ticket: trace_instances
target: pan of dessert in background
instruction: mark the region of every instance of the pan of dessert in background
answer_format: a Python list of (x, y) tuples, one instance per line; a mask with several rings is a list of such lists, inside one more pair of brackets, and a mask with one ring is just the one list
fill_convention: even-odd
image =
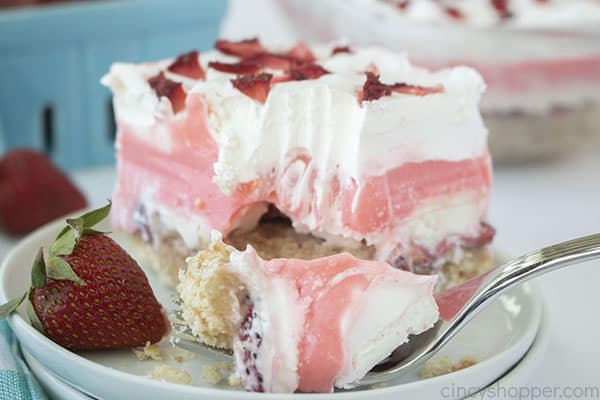
[(470, 65), (479, 70), (487, 84), (487, 91), (482, 100), (481, 107), (485, 122), (490, 131), (490, 147), (495, 163), (520, 162), (554, 158), (572, 153), (597, 139), (600, 134), (600, 3), (588, 0), (560, 1), (511, 0), (501, 1), (480, 0), (471, 2), (418, 0), (336, 0), (324, 3), (317, 0), (284, 0), (276, 2), (297, 37), (316, 42), (344, 40), (357, 44), (381, 45), (408, 53), (416, 63), (433, 68), (451, 65)]

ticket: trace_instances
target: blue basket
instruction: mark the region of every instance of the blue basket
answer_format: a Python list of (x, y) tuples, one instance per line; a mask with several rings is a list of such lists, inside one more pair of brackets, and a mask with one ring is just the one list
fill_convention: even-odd
[(0, 12), (0, 151), (18, 147), (31, 147), (47, 152), (60, 167), (70, 169), (114, 161), (113, 143), (115, 130), (110, 91), (98, 82), (113, 61), (141, 62), (173, 56), (191, 49), (205, 50), (213, 47), (226, 6), (226, 0), (125, 0), (121, 1), (86, 2)]

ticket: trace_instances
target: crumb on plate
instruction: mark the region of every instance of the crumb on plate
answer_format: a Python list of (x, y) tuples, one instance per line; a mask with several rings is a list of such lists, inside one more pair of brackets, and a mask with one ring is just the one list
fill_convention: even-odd
[(138, 360), (142, 361), (150, 359), (155, 360), (163, 360), (162, 355), (159, 346), (156, 344), (152, 344), (148, 341), (143, 348), (136, 348), (132, 349)]
[(191, 360), (196, 358), (196, 354), (192, 352), (186, 350), (175, 346), (174, 348), (169, 348), (166, 354), (168, 359), (181, 363)]
[(235, 365), (233, 363), (224, 361), (220, 361), (216, 366), (218, 368), (227, 371), (231, 372), (232, 371), (235, 369)]
[(462, 369), (469, 367), (478, 363), (479, 361), (474, 357), (463, 357), (458, 363), (454, 364), (453, 368), (453, 372)]
[(216, 385), (216, 384), (220, 383), (222, 378), (220, 370), (217, 367), (213, 366), (204, 366), (202, 370), (202, 377), (204, 382), (210, 384)]
[(243, 384), (241, 379), (234, 373), (231, 373), (228, 378), (228, 382), (229, 386), (234, 387), (241, 387)]
[(425, 363), (421, 370), (421, 377), (425, 379), (443, 375), (453, 372), (475, 365), (479, 361), (474, 357), (464, 357), (455, 363), (449, 357), (437, 357)]
[(183, 369), (178, 367), (174, 367), (164, 364), (162, 364), (157, 366), (150, 372), (148, 376), (153, 379), (179, 384), (189, 384), (191, 381), (191, 377), (189, 373)]

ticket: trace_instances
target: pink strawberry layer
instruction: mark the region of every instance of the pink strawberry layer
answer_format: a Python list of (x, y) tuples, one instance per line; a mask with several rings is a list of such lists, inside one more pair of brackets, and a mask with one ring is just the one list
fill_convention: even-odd
[(571, 86), (600, 85), (600, 54), (577, 57), (541, 60), (534, 60), (510, 63), (482, 63), (466, 61), (453, 61), (442, 63), (424, 61), (419, 64), (435, 70), (440, 68), (459, 65), (468, 65), (478, 70), (483, 76), (490, 92), (498, 91), (516, 94), (531, 90), (558, 89)]
[[(491, 183), (491, 168), (488, 152), (483, 148), (481, 157), (458, 161), (428, 161), (417, 163), (406, 163), (389, 171), (383, 176), (366, 177), (360, 184), (353, 180), (342, 182), (337, 176), (331, 183), (328, 205), (318, 205), (314, 194), (319, 188), (311, 187), (312, 193), (306, 193), (301, 204), (292, 204), (292, 192), (301, 176), (291, 176), (285, 171), (273, 171), (259, 180), (239, 185), (232, 195), (225, 195), (213, 181), (213, 165), (218, 155), (218, 148), (207, 128), (205, 103), (201, 95), (193, 94), (187, 97), (187, 114), (183, 117), (156, 124), (164, 124), (173, 145), (169, 153), (142, 139), (146, 132), (136, 132), (119, 120), (119, 140), (117, 145), (118, 175), (112, 215), (115, 227), (132, 232), (137, 229), (133, 216), (143, 191), (155, 187), (154, 202), (183, 216), (194, 215), (200, 217), (210, 228), (218, 230), (227, 235), (251, 207), (261, 202), (271, 202), (295, 221), (310, 227), (310, 221), (317, 221), (317, 230), (327, 233), (331, 218), (324, 213), (341, 209), (341, 222), (343, 231), (360, 238), (381, 232), (390, 232), (425, 201), (465, 192), (477, 192), (482, 199), (487, 199)], [(306, 164), (311, 161), (308, 155), (294, 160)], [(160, 128), (156, 125), (152, 129)]]
[[(345, 253), (309, 261), (294, 259), (276, 259), (265, 262), (258, 261), (258, 268), (264, 272), (267, 282), (279, 279), (287, 282), (287, 287), (296, 292), (288, 298), (296, 298), (304, 311), (299, 321), (297, 369), (298, 380), (297, 389), (303, 392), (330, 392), (335, 384), (348, 384), (352, 382), (339, 382), (349, 370), (364, 368), (363, 374), (374, 365), (363, 365), (353, 357), (361, 349), (352, 348), (349, 340), (360, 324), (369, 324), (369, 319), (384, 310), (386, 314), (386, 327), (392, 324), (408, 329), (406, 335), (421, 332), (431, 327), (437, 319), (437, 308), (433, 296), (436, 277), (419, 275), (396, 269), (384, 262), (360, 260)], [(399, 344), (392, 339), (378, 341), (383, 334), (374, 318), (369, 330), (370, 337), (360, 338), (384, 358)], [(382, 288), (393, 289), (395, 303), (389, 304), (390, 310), (369, 309), (370, 299), (379, 295)], [(412, 321), (407, 322), (411, 308), (420, 303), (426, 305), (425, 312)], [(238, 267), (242, 274), (252, 272), (253, 268), (248, 265)], [(273, 370), (271, 375), (276, 381), (278, 371)], [(280, 358), (275, 353), (274, 364)], [(253, 253), (253, 249), (247, 249), (246, 254)], [(246, 259), (260, 260), (255, 256)], [(293, 313), (292, 309), (284, 312)], [(254, 293), (259, 296), (265, 293)]]

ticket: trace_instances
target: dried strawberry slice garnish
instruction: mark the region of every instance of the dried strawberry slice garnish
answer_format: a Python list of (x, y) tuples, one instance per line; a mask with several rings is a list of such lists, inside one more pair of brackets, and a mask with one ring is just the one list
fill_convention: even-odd
[(191, 51), (186, 53), (179, 55), (171, 65), (167, 69), (171, 72), (188, 77), (194, 79), (205, 79), (205, 73), (199, 63), (199, 51)]
[(259, 65), (263, 68), (266, 68), (282, 70), (287, 70), (302, 63), (293, 57), (287, 55), (283, 55), (268, 53), (261, 53), (244, 59), (243, 62), (255, 63)]
[(398, 2), (396, 6), (401, 10), (405, 10), (408, 6), (409, 4), (409, 0), (405, 0), (405, 1)]
[(272, 54), (268, 53), (261, 53), (248, 57), (237, 63), (232, 63), (210, 62), (209, 67), (223, 72), (239, 74), (251, 74), (259, 72), (261, 69), (266, 68), (281, 70), (287, 70), (295, 66), (300, 64), (300, 62), (293, 58), (285, 55)]
[(464, 19), (464, 15), (457, 9), (453, 7), (446, 7), (445, 10), (446, 14), (452, 18), (456, 20), (462, 20)]
[(352, 51), (349, 46), (337, 46), (332, 49), (331, 55), (333, 56), (337, 54), (344, 53), (352, 53)]
[(434, 87), (427, 87), (415, 85), (412, 85), (404, 83), (396, 83), (390, 86), (393, 92), (397, 92), (397, 93), (414, 95), (418, 96), (422, 96), (439, 93), (442, 93), (444, 90), (442, 84)]
[(382, 84), (379, 79), (379, 76), (371, 72), (366, 72), (367, 78), (363, 86), (362, 91), (359, 95), (359, 101), (370, 101), (378, 99), (382, 97), (391, 95), (392, 91), (389, 85)]
[(317, 64), (306, 64), (301, 66), (290, 69), (289, 76), (291, 80), (304, 80), (317, 79), (325, 74), (331, 73), (321, 66)]
[(215, 46), (223, 53), (241, 57), (241, 61), (237, 63), (233, 64), (214, 62), (209, 63), (209, 66), (220, 71), (239, 74), (254, 74), (265, 68), (287, 71), (315, 61), (315, 57), (309, 47), (301, 41), (286, 53), (273, 53), (268, 51), (259, 43), (257, 39), (250, 39), (239, 42), (231, 42), (223, 40), (218, 40)]
[(271, 81), (271, 85), (285, 82), (318, 79), (323, 75), (331, 73), (321, 66), (317, 64), (301, 64), (303, 65), (296, 66), (288, 70), (286, 74), (279, 76), (275, 76)]
[(443, 92), (443, 86), (430, 87), (426, 87), (414, 85), (410, 85), (405, 83), (385, 84), (379, 80), (379, 76), (374, 74), (371, 72), (366, 72), (367, 78), (363, 86), (362, 92), (359, 95), (359, 101), (369, 101), (376, 100), (382, 97), (391, 95), (393, 92), (422, 96)]
[(500, 18), (505, 19), (512, 17), (512, 13), (510, 11), (508, 7), (508, 0), (491, 0), (492, 5), (493, 5), (500, 17)]
[(268, 96), (272, 74), (264, 73), (260, 73), (258, 74), (251, 74), (243, 75), (236, 79), (232, 79), (231, 81), (234, 87), (249, 97), (259, 102), (264, 104)]
[(257, 38), (248, 39), (236, 42), (232, 41), (224, 40), (218, 40), (215, 44), (215, 48), (221, 52), (225, 54), (242, 57), (246, 57), (251, 56), (257, 54), (266, 52), (266, 49), (262, 46)]
[(240, 74), (252, 74), (257, 72), (261, 69), (261, 65), (254, 63), (242, 61), (243, 62), (233, 63), (209, 62), (208, 66), (216, 70), (227, 73)]
[(162, 71), (159, 74), (148, 79), (149, 84), (155, 92), (158, 97), (166, 97), (170, 100), (174, 114), (177, 113), (185, 108), (186, 94), (181, 83), (167, 79)]
[(313, 63), (316, 59), (310, 48), (303, 42), (298, 42), (295, 46), (286, 53), (289, 56), (297, 60), (301, 61), (305, 63)]

